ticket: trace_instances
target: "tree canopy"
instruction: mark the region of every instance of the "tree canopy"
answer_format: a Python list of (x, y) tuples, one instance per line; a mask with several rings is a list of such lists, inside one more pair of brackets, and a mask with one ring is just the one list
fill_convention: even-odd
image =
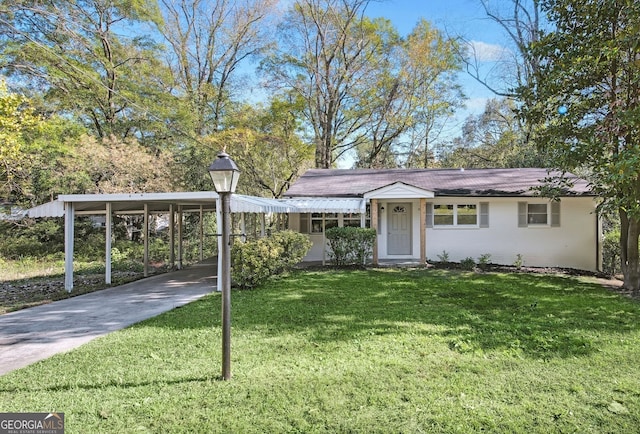
[(529, 84), (520, 89), (523, 116), (534, 127), (535, 140), (549, 158), (549, 164), (562, 170), (574, 170), (588, 178), (594, 190), (602, 200), (601, 208), (617, 210), (621, 223), (621, 255), (626, 287), (637, 292), (640, 288), (638, 254), (638, 242), (640, 227), (640, 44), (637, 36), (640, 31), (640, 4), (632, 0), (613, 0), (605, 2), (594, 0), (545, 0), (542, 5), (549, 19), (556, 27), (554, 31), (544, 34), (540, 41), (531, 44), (531, 55), (541, 60), (540, 67)]

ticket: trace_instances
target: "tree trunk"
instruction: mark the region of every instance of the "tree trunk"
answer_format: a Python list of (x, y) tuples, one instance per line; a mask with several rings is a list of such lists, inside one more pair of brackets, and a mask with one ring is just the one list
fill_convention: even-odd
[(640, 294), (640, 270), (639, 251), (640, 223), (638, 219), (629, 218), (628, 214), (623, 210), (619, 210), (621, 227), (620, 236), (620, 246), (621, 250), (620, 254), (622, 271), (624, 276), (624, 288), (632, 291), (636, 295)]

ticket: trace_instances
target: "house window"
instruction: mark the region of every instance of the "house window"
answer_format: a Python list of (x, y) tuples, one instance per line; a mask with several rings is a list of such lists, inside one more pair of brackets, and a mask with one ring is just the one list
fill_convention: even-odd
[[(342, 214), (336, 213), (326, 213), (324, 216), (324, 220), (325, 228), (328, 229), (332, 227), (336, 227), (340, 225), (346, 227), (361, 227), (362, 216), (358, 213), (346, 213)], [(300, 233), (322, 234), (323, 213), (304, 213), (300, 215)], [(370, 211), (367, 204), (367, 213), (365, 216), (365, 227), (370, 227)]]
[(343, 214), (343, 226), (346, 227), (360, 227), (361, 225), (361, 215), (356, 213), (347, 213)]
[[(311, 213), (311, 233), (323, 233), (323, 213)], [(327, 229), (338, 226), (338, 215), (335, 213), (328, 213), (324, 215), (324, 225), (325, 229)]]
[(540, 203), (518, 202), (518, 227), (539, 226), (548, 226), (555, 227), (560, 226), (560, 202), (556, 201), (548, 203)]
[(434, 226), (476, 226), (478, 221), (477, 205), (473, 204), (452, 204), (448, 205), (433, 205), (433, 222)]
[(546, 225), (548, 221), (547, 217), (547, 204), (527, 204), (527, 224), (544, 224)]
[(433, 205), (433, 223), (435, 226), (450, 225), (454, 225), (454, 205)]

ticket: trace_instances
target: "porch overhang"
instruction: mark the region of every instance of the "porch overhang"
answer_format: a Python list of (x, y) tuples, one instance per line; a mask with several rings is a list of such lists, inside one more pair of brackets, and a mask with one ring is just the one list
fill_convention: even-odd
[(321, 198), (315, 197), (301, 197), (299, 198), (280, 199), (280, 202), (289, 205), (295, 210), (290, 212), (303, 213), (351, 213), (362, 214), (366, 212), (366, 206), (367, 200), (362, 198), (335, 198), (325, 197)]
[(427, 190), (402, 182), (397, 182), (366, 192), (363, 197), (368, 200), (373, 199), (426, 199), (435, 197), (434, 191)]

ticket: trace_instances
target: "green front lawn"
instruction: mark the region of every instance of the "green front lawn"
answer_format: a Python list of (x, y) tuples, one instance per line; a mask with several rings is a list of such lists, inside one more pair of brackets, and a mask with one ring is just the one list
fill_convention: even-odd
[(405, 433), (424, 432), (623, 433), (638, 432), (640, 425), (640, 304), (575, 278), (521, 274), (479, 274), (432, 270), (388, 270), (300, 272), (255, 291), (233, 291), (232, 362), (233, 380), (220, 382), (220, 294), (215, 295), (90, 343), (74, 351), (0, 377), (0, 411), (64, 411), (68, 433), (177, 433), (384, 432)]

